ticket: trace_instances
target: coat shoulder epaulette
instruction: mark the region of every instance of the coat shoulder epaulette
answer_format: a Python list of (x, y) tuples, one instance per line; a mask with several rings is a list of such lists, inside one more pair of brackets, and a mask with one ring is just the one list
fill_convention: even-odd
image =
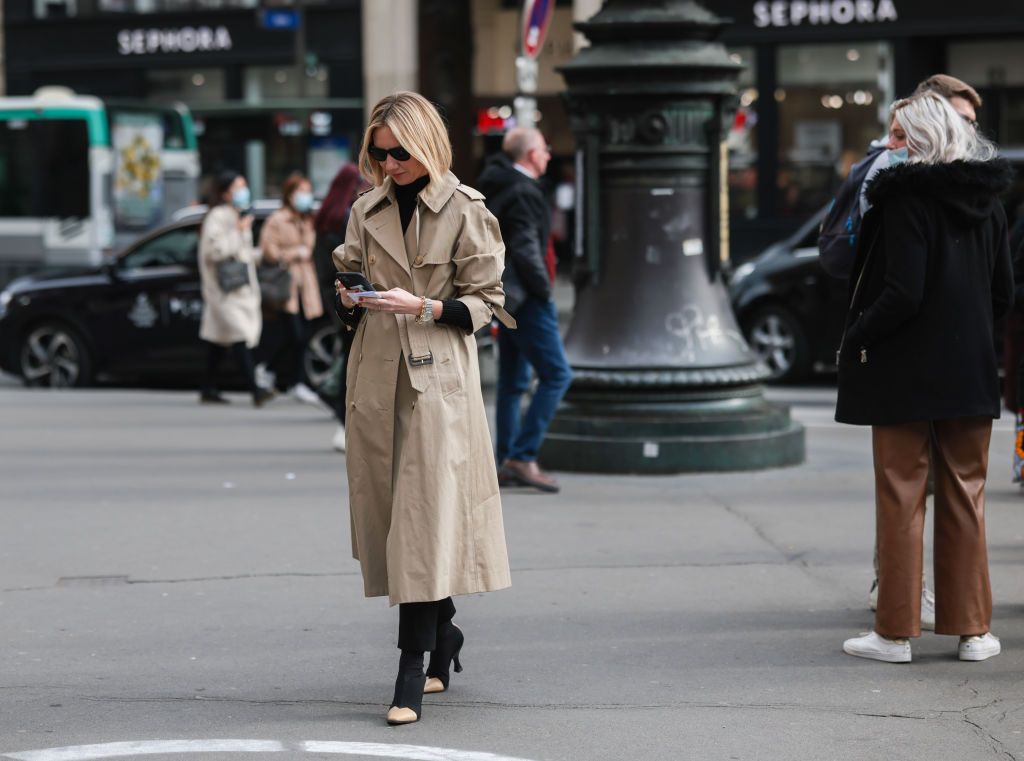
[(487, 197), (476, 189), (464, 184), (459, 184), (456, 189), (472, 200), (484, 201)]

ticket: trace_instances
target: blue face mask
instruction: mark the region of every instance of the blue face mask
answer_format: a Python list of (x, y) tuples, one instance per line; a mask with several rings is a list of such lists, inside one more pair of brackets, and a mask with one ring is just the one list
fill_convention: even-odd
[(294, 208), (301, 213), (309, 212), (313, 208), (314, 200), (313, 194), (308, 192), (297, 192), (292, 195), (291, 203)]
[(907, 148), (905, 146), (901, 148), (887, 151), (889, 159), (889, 166), (894, 166), (900, 163), (907, 161), (909, 157), (909, 153)]
[(251, 193), (249, 187), (243, 187), (235, 190), (232, 194), (231, 203), (238, 210), (244, 210), (249, 208), (251, 204)]

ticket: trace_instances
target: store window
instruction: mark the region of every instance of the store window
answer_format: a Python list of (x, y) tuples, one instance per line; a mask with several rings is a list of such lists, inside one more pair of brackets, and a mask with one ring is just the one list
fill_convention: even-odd
[(779, 135), (778, 209), (780, 216), (805, 218), (827, 204), (852, 164), (862, 158), (871, 141), (885, 135), (888, 107), (893, 98), (892, 55), (888, 43), (850, 43), (844, 44), (781, 46), (778, 51), (778, 88), (772, 95), (778, 103)]
[(147, 70), (147, 96), (153, 99), (181, 101), (189, 105), (222, 102), (225, 98), (225, 78), (223, 69), (204, 68), (202, 69), (156, 70)]
[[(143, 14), (229, 8), (257, 8), (260, 0), (98, 0), (98, 7), (101, 12), (112, 13), (134, 13)], [(36, 0), (37, 3), (44, 0)]]
[(77, 5), (76, 0), (34, 0), (33, 6), (35, 14), (37, 18), (63, 18), (72, 17), (77, 15)]
[[(245, 69), (245, 100), (249, 103), (257, 103), (270, 99), (296, 98), (301, 96), (315, 98), (326, 98), (328, 94), (328, 72), (325, 66), (300, 67), (296, 66), (259, 66)], [(300, 94), (300, 82), (304, 91)]]
[(952, 43), (948, 47), (949, 73), (965, 81), (985, 94), (985, 102), (978, 115), (982, 127), (1004, 147), (1024, 148), (1024, 39), (1001, 40), (988, 39), (983, 41), (968, 41)]
[(753, 48), (732, 48), (729, 52), (733, 61), (744, 66), (738, 80), (738, 105), (727, 139), (729, 168), (728, 177), (730, 218), (754, 219), (758, 214), (757, 197), (757, 125), (759, 92), (756, 88), (756, 68)]

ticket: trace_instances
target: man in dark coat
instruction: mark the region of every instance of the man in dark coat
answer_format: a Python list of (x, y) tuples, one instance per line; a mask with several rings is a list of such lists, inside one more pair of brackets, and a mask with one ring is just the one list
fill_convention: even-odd
[[(499, 365), (496, 423), (496, 459), (499, 464), (499, 482), (503, 485), (525, 485), (549, 492), (558, 492), (557, 480), (539, 468), (537, 457), (543, 438), (559, 404), (571, 382), (571, 373), (560, 335), (546, 255), (551, 224), (551, 211), (537, 180), (545, 171), (551, 155), (542, 134), (534, 128), (516, 127), (505, 134), (502, 152), (489, 159), (476, 185), (487, 197), (486, 205), (498, 220), (506, 250), (503, 283), (506, 309), (517, 319), (517, 330), (498, 327)], [(538, 376), (538, 385), (525, 415), (521, 413), (521, 398), (529, 389), (532, 368)]]

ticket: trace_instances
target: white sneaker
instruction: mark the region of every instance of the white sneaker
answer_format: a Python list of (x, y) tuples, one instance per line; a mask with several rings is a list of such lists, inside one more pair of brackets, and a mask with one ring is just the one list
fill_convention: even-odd
[(1001, 641), (989, 632), (979, 636), (961, 637), (958, 648), (958, 658), (963, 661), (982, 661), (1001, 653)]
[(923, 585), (921, 599), (921, 627), (923, 630), (934, 631), (935, 627), (935, 597), (933, 592)]
[(339, 424), (338, 428), (332, 439), (332, 445), (335, 450), (339, 452), (346, 452), (346, 434), (344, 426)]
[(846, 640), (843, 645), (844, 652), (853, 656), (894, 663), (903, 663), (911, 661), (911, 647), (908, 639), (888, 639), (872, 631), (860, 636)]
[(288, 390), (288, 394), (297, 400), (304, 403), (318, 406), (322, 406), (322, 402), (319, 396), (310, 388), (305, 383), (298, 382)]
[(873, 611), (877, 610), (878, 598), (878, 579), (875, 577), (869, 592), (869, 609)]
[(257, 386), (264, 389), (273, 389), (275, 380), (275, 374), (268, 369), (265, 363), (261, 363), (255, 366), (255, 381)]

